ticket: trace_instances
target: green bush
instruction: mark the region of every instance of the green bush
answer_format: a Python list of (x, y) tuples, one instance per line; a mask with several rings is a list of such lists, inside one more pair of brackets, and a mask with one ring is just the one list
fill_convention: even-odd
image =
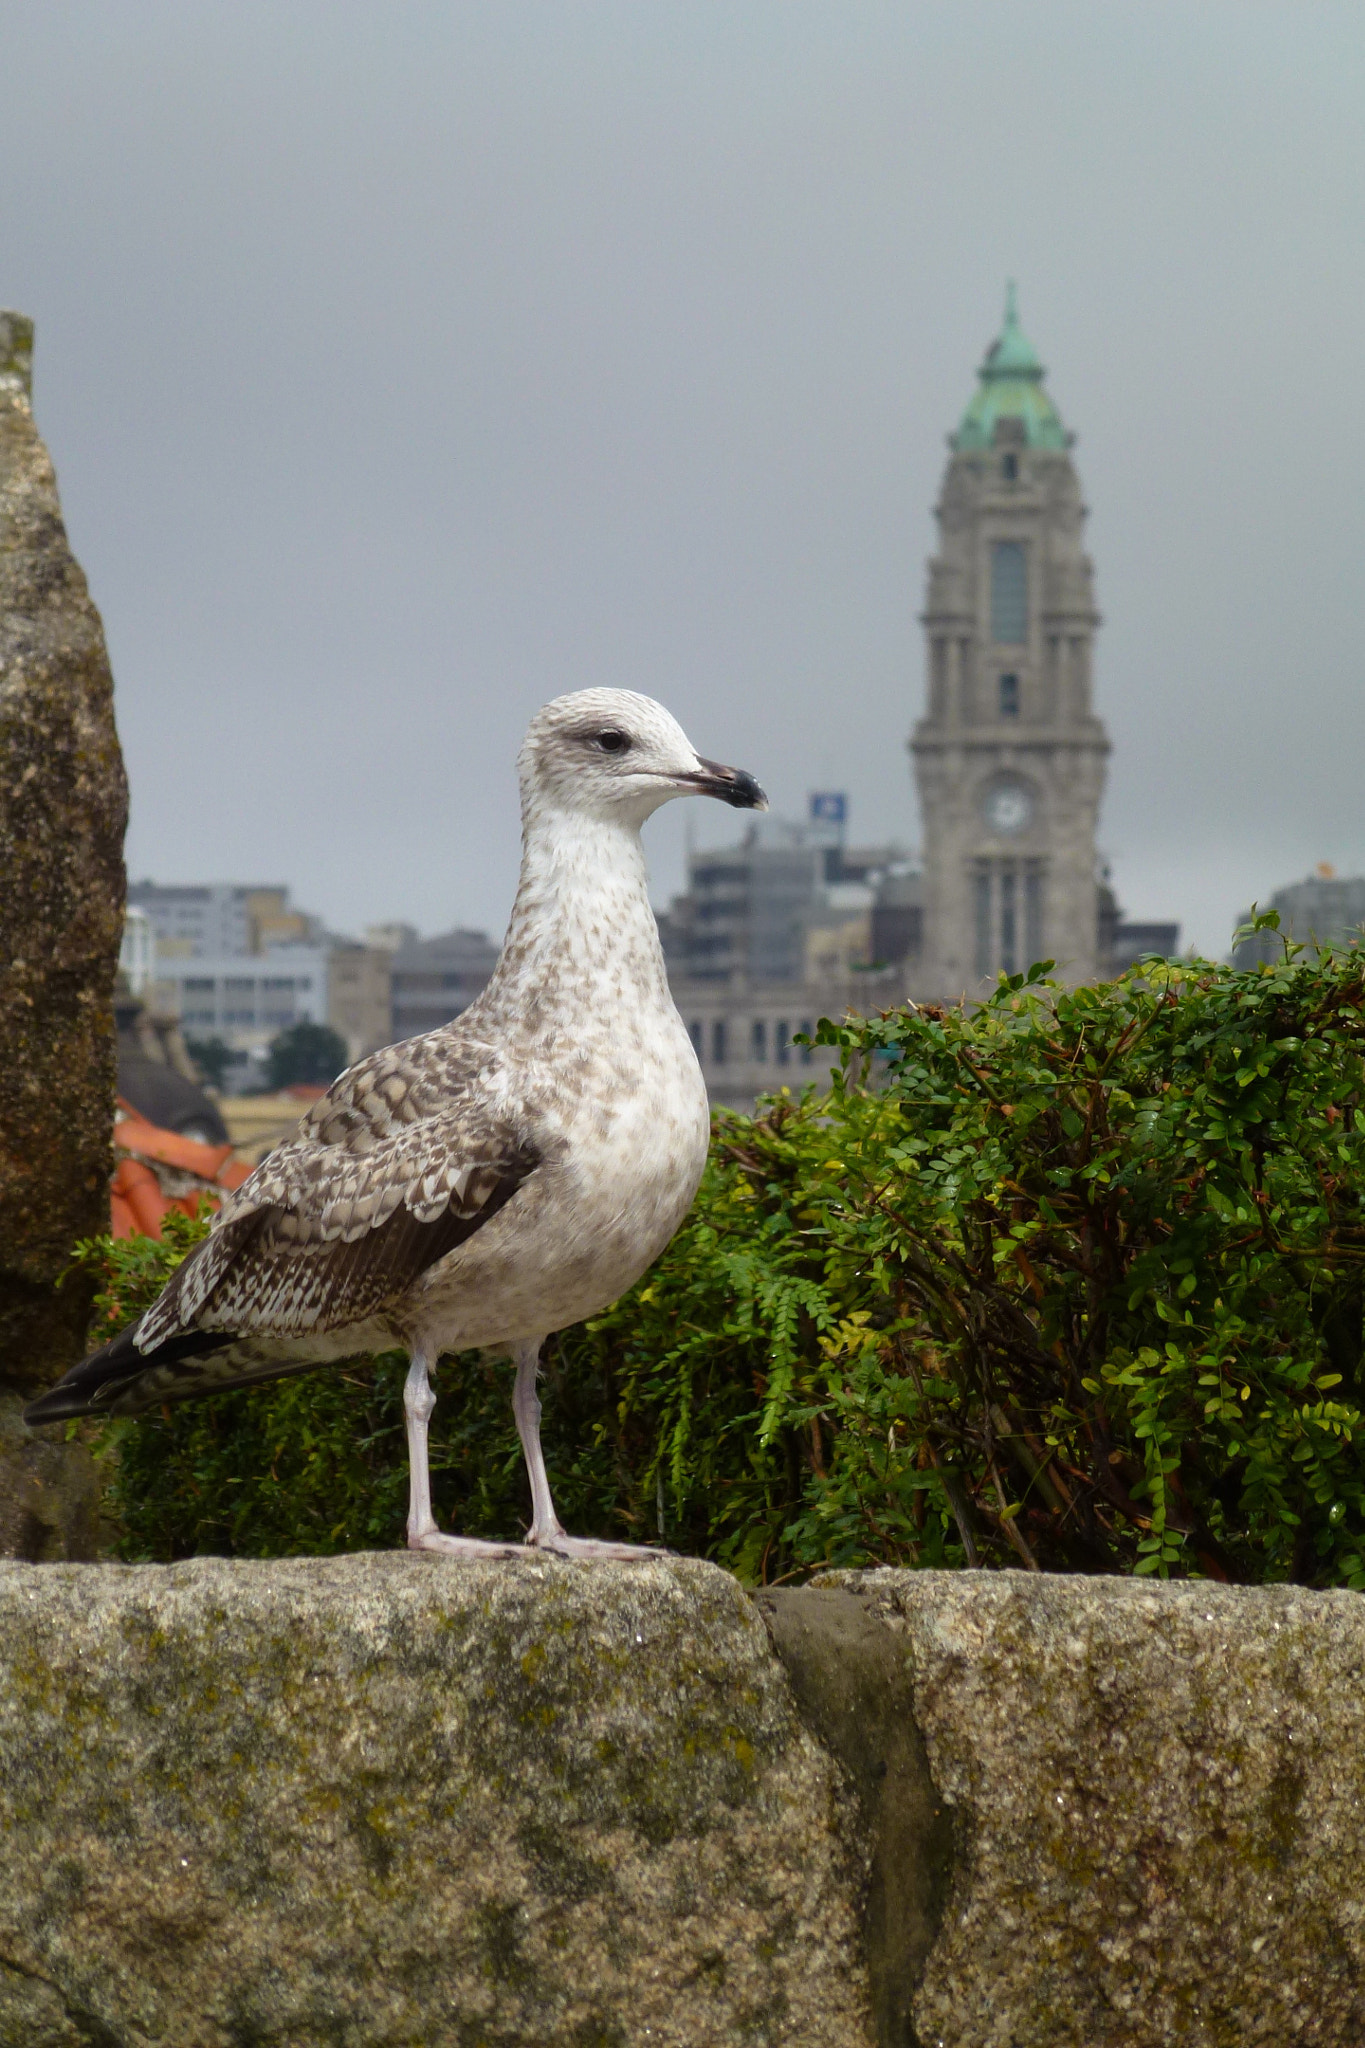
[[(547, 1346), (544, 1440), (562, 1520), (571, 1528), (662, 1540), (768, 1582), (828, 1564), (997, 1565), (1365, 1586), (1365, 1477), (1361, 1457), (1365, 1148), (1357, 1120), (1365, 1052), (1365, 957), (1353, 950), (1308, 964), (1287, 947), (1284, 964), (1248, 972), (1150, 962), (1111, 985), (1070, 990), (1016, 975), (976, 1012), (900, 1009), (866, 1023), (820, 1027), (845, 1062), (828, 1097), (777, 1098), (752, 1120), (722, 1112), (696, 1208), (662, 1259), (623, 1302)], [(400, 1358), (389, 1357), (108, 1426), (106, 1444), (127, 1557), (322, 1551), (401, 1542), (405, 1503)], [(467, 1533), (514, 1534), (528, 1513), (505, 1363), (468, 1354), (440, 1368), (432, 1473), (439, 1514)], [(184, 1245), (88, 1247), (105, 1272), (107, 1324), (146, 1301)]]

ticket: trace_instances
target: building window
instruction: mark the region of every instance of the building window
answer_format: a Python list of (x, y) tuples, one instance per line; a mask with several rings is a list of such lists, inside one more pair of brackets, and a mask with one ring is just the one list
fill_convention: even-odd
[(1025, 929), (1029, 966), (1039, 962), (1044, 956), (1043, 917), (1043, 885), (1042, 864), (1038, 861), (1031, 861), (1026, 865), (1024, 881), (1025, 901)]
[[(811, 1065), (813, 1060), (813, 1047), (809, 1044), (804, 1044), (800, 1049), (800, 1063), (805, 1066)], [(809, 1039), (813, 1034), (813, 1025), (810, 1019), (801, 1020), (800, 1033)]]
[(767, 1055), (767, 1028), (765, 1019), (756, 1018), (751, 1021), (751, 1059), (758, 1063), (766, 1063)]
[(716, 1018), (712, 1024), (712, 1063), (717, 1066), (725, 1065), (727, 1058), (727, 1027), (725, 1018)]
[(790, 1062), (791, 1047), (790, 1042), (790, 1025), (788, 1020), (780, 1019), (775, 1021), (773, 1029), (774, 1035), (774, 1054), (777, 1066), (786, 1067)]
[(983, 979), (991, 975), (993, 964), (991, 871), (989, 862), (978, 862), (973, 880), (973, 897), (975, 940), (975, 960), (977, 979)]
[(1022, 542), (1000, 541), (991, 545), (991, 630), (993, 642), (1000, 645), (1024, 644), (1027, 639), (1028, 607), (1026, 551)]
[(688, 1031), (694, 1052), (699, 1062), (703, 1055), (703, 1028), (700, 1020), (692, 1020), (688, 1026)]
[(215, 991), (215, 984), (213, 978), (192, 978), (186, 977), (181, 984), (183, 992), (187, 995), (192, 993), (196, 995), (213, 995)]
[(972, 878), (974, 912), (976, 973), (979, 980), (989, 980), (999, 972), (1011, 975), (1044, 958), (1044, 861), (1033, 859), (1021, 862), (981, 860), (975, 863)]
[(1001, 674), (999, 681), (999, 712), (1001, 719), (1017, 719), (1020, 712), (1020, 691), (1019, 678), (1016, 673)]
[(1013, 975), (1017, 970), (1017, 878), (1013, 863), (1003, 863), (999, 878), (1000, 892), (1000, 932), (999, 955), (1001, 968), (1006, 975)]
[(1018, 477), (1018, 456), (1012, 452), (1007, 452), (1002, 459), (1002, 475), (1005, 481), (1010, 482), (1016, 481)]

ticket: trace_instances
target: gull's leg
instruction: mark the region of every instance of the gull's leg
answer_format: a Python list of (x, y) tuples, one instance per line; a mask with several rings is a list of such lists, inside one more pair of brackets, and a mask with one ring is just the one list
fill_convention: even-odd
[(657, 1557), (660, 1552), (640, 1546), (566, 1535), (555, 1513), (540, 1441), (541, 1404), (535, 1387), (542, 1339), (536, 1338), (513, 1345), (516, 1373), (513, 1401), (515, 1417), (531, 1485), (533, 1517), (526, 1544), (566, 1556), (624, 1560)]
[(404, 1401), (410, 1480), (410, 1503), (407, 1530), (408, 1548), (471, 1557), (509, 1557), (517, 1554), (517, 1546), (446, 1535), (438, 1530), (431, 1507), (428, 1449), (428, 1424), (437, 1402), (430, 1383), (429, 1361), (421, 1349), (413, 1349), (404, 1390)]
[(531, 1488), (533, 1517), (526, 1541), (532, 1545), (545, 1545), (566, 1535), (555, 1513), (540, 1441), (541, 1404), (536, 1389), (539, 1354), (543, 1340), (538, 1338), (518, 1343), (513, 1348), (516, 1370), (513, 1398), (514, 1415), (526, 1463)]

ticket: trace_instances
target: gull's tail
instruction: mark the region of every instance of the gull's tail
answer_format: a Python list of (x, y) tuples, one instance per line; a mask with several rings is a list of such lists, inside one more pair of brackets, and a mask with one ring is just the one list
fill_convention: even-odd
[(200, 1397), (273, 1378), (284, 1377), (392, 1345), (391, 1334), (359, 1330), (338, 1333), (323, 1340), (271, 1339), (220, 1331), (191, 1330), (174, 1333), (142, 1353), (133, 1339), (140, 1323), (134, 1322), (72, 1369), (55, 1386), (24, 1408), (23, 1420), (32, 1427), (85, 1416), (132, 1416), (167, 1403)]

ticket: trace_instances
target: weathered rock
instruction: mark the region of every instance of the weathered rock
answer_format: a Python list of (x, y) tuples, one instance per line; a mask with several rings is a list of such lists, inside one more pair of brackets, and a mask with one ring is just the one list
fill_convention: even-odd
[(802, 1726), (754, 1605), (717, 1569), (687, 1560), (586, 1569), (549, 1559), (480, 1565), (393, 1554), (254, 1565), (207, 1560), (169, 1567), (0, 1565), (0, 2045), (206, 2048), (399, 2048), (585, 2048), (626, 2043), (675, 2048), (734, 2042), (862, 2048), (868, 2039), (856, 1909), (862, 1870), (838, 1769)]
[(38, 1563), (95, 1558), (101, 1546), (103, 1491), (99, 1470), (83, 1443), (53, 1440), (53, 1433), (30, 1431), (22, 1421), (23, 1396), (0, 1392), (0, 1556)]
[(538, 1558), (482, 1565), (394, 1554), (325, 1561), (144, 1567), (0, 1565), (0, 2048), (412, 2048), (706, 2048), (734, 2043), (903, 2048), (1353, 2048), (1365, 2035), (1365, 1606), (1357, 1595), (996, 1574), (857, 1574), (752, 1601), (715, 1568), (684, 1560), (591, 1568)]
[(100, 619), (67, 543), (52, 466), (34, 425), (28, 395), (33, 328), (19, 314), (0, 315), (0, 903), (0, 1387), (31, 1392), (55, 1380), (81, 1353), (90, 1303), (89, 1285), (55, 1286), (77, 1239), (107, 1227), (115, 1057), (112, 996), (124, 905), (122, 844), (127, 812), (126, 784), (113, 715), (112, 682)]
[(838, 1759), (859, 1809), (860, 1833), (870, 1852), (869, 1879), (863, 1909), (864, 1942), (877, 2040), (896, 2048), (913, 2040), (913, 1999), (941, 1925), (954, 1852), (952, 1819), (933, 1782), (923, 1741), (914, 1717), (913, 1668), (900, 1632), (884, 1622), (884, 1603), (869, 1603), (846, 1591), (817, 1587), (761, 1592), (756, 1601), (793, 1688), (799, 1713), (818, 1739)]
[(1353, 2048), (1365, 2039), (1365, 1600), (1355, 1593), (987, 1573), (951, 1575), (883, 1571), (822, 1580), (857, 1596), (902, 1644), (914, 1673), (914, 1708), (935, 1786), (954, 1815), (957, 1855), (942, 1923), (912, 2005), (919, 2041), (949, 2048), (1318, 2048)]

